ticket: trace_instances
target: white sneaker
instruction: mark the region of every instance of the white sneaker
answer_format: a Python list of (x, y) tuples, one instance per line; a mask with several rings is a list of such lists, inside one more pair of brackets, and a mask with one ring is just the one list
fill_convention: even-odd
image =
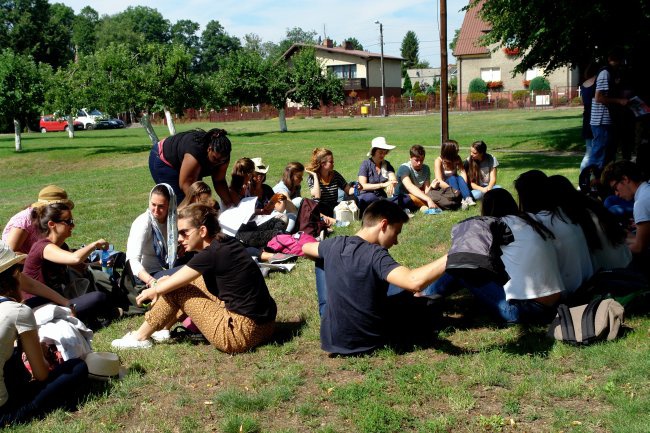
[(477, 204), (473, 198), (474, 197), (467, 197), (467, 202), (469, 206), (475, 206)]
[(111, 346), (112, 348), (121, 349), (147, 349), (152, 347), (153, 343), (151, 339), (142, 340), (142, 341), (135, 339), (135, 332), (128, 332), (124, 337), (112, 341)]
[(151, 338), (156, 342), (165, 342), (170, 340), (171, 339), (170, 332), (169, 330), (163, 329), (162, 330), (156, 331), (152, 333)]
[(464, 197), (461, 201), (461, 208), (463, 211), (468, 209), (469, 205), (467, 199), (465, 198)]

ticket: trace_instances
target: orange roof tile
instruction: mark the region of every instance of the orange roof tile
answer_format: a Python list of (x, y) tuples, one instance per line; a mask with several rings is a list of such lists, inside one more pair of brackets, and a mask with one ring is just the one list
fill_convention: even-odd
[(485, 54), (489, 53), (488, 47), (479, 46), (479, 38), (491, 29), (490, 25), (481, 19), (478, 13), (484, 1), (482, 1), (475, 7), (473, 7), (466, 11), (458, 39), (453, 53), (455, 57), (467, 55)]

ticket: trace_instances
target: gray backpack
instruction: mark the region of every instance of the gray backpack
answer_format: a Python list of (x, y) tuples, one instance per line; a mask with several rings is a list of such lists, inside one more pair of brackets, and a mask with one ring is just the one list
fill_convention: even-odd
[(602, 299), (598, 298), (587, 304), (570, 308), (563, 304), (558, 307), (558, 314), (550, 325), (547, 334), (551, 338), (575, 345), (587, 345), (597, 341), (615, 339), (619, 334), (624, 318), (624, 307), (613, 299)]

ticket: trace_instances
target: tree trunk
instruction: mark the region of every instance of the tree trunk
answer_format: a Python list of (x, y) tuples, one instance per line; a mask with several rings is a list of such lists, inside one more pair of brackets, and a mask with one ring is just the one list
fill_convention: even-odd
[(175, 135), (176, 131), (172, 114), (169, 110), (170, 109), (165, 108), (165, 110), (164, 110), (168, 128), (171, 136)]
[(151, 124), (150, 118), (148, 112), (144, 112), (140, 122), (147, 132), (152, 142), (153, 147), (154, 146), (158, 144), (159, 140)]
[(68, 135), (70, 139), (73, 139), (74, 137), (74, 120), (72, 115), (71, 113), (68, 117), (67, 121), (68, 123)]
[(279, 116), (280, 132), (286, 132), (288, 131), (287, 127), (286, 118), (285, 108), (281, 108), (280, 110), (279, 108)]
[(16, 119), (13, 119), (15, 134), (15, 151), (18, 152), (22, 152), (21, 133), (20, 121)]

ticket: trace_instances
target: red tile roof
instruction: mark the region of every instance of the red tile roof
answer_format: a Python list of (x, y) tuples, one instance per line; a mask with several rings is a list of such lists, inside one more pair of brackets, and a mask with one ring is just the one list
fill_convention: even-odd
[(485, 54), (489, 53), (488, 47), (479, 46), (479, 38), (492, 28), (491, 26), (480, 18), (478, 13), (484, 1), (482, 1), (475, 7), (473, 7), (466, 11), (458, 39), (453, 53), (455, 57), (467, 55)]
[[(288, 58), (298, 49), (303, 46), (312, 46), (317, 50), (324, 51), (332, 53), (342, 53), (358, 57), (363, 59), (380, 58), (382, 54), (358, 50), (348, 50), (343, 47), (334, 47), (330, 48), (326, 46), (320, 45), (309, 45), (300, 43), (296, 43), (291, 46), (283, 55), (284, 58)], [(384, 54), (384, 59), (404, 60), (402, 57), (392, 56)]]

